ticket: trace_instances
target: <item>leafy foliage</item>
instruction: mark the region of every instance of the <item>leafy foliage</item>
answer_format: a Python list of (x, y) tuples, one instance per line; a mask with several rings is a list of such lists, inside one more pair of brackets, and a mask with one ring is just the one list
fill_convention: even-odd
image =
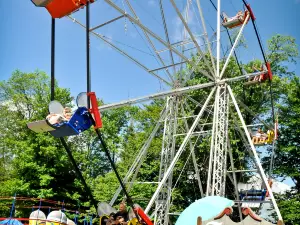
[[(72, 204), (71, 208), (76, 209), (80, 206), (92, 213), (96, 213), (89, 201), (85, 190), (77, 177), (61, 143), (47, 133), (37, 134), (29, 130), (26, 125), (30, 121), (40, 120), (47, 115), (48, 104), (50, 100), (49, 78), (44, 72), (24, 73), (16, 70), (9, 80), (0, 82), (0, 165), (0, 196), (13, 196), (15, 192), (20, 196), (47, 198)], [(299, 141), (300, 131), (299, 116), (300, 82), (298, 77), (294, 76), (294, 72), (289, 70), (288, 63), (295, 63), (298, 56), (297, 46), (293, 37), (276, 35), (268, 43), (268, 56), (272, 66), (274, 77), (272, 85), (276, 106), (279, 110), (280, 132), (276, 154), (276, 161), (282, 162), (275, 164), (274, 173), (281, 177), (291, 177), (295, 183), (295, 191), (279, 197), (279, 206), (286, 221), (295, 224), (300, 223), (296, 210), (299, 204), (300, 174)], [(104, 127), (102, 131), (121, 176), (124, 177), (160, 117), (160, 113), (164, 107), (164, 100), (156, 100), (147, 105), (139, 106), (129, 106), (113, 110), (102, 112)], [(119, 185), (115, 175), (112, 171), (99, 142), (91, 129), (78, 136), (68, 138), (68, 142), (77, 163), (93, 193), (97, 201), (109, 202), (112, 198)], [(198, 184), (193, 174), (193, 167), (189, 151), (185, 151), (175, 167), (173, 181), (176, 186), (173, 191), (171, 208), (173, 212), (181, 211), (200, 196)], [(255, 123), (259, 115), (272, 124), (270, 97), (268, 82), (246, 88), (242, 80), (233, 86), (234, 91), (240, 102), (244, 102), (250, 109), (259, 114), (253, 115), (242, 108), (242, 112), (247, 124)], [(157, 181), (159, 176), (163, 126), (161, 126), (152, 141), (138, 175), (136, 181), (140, 182)], [(189, 97), (197, 101), (179, 99), (180, 103), (194, 110), (190, 112), (179, 112), (181, 117), (187, 116), (186, 121), (189, 128), (193, 122), (192, 116), (199, 113), (200, 106), (205, 100), (209, 93), (209, 89), (201, 89), (189, 93)], [(249, 166), (248, 160), (249, 156), (247, 152), (243, 151), (243, 143), (231, 123), (229, 132), (234, 158), (234, 168), (243, 169)], [(206, 178), (208, 170), (210, 138), (205, 137), (195, 145), (196, 161), (199, 166), (201, 178)], [(188, 86), (209, 82), (209, 79), (202, 75), (203, 71), (209, 71), (208, 65), (200, 63), (193, 74), (183, 71), (175, 76), (177, 80), (184, 81), (175, 85)], [(131, 185), (127, 184), (134, 201), (145, 207), (156, 188), (155, 184)], [(72, 106), (72, 98), (68, 89), (61, 88), (56, 84), (56, 99), (64, 105)], [(226, 78), (241, 76), (238, 66), (232, 57), (224, 74)], [(263, 62), (255, 60), (243, 65), (244, 70), (249, 73), (253, 72), (253, 66), (259, 68)], [(7, 216), (9, 203), (0, 201), (0, 214)], [(208, 116), (213, 112), (208, 110), (204, 114), (201, 122), (211, 123), (213, 118)], [(233, 197), (234, 192), (233, 186), (227, 181), (227, 197)], [(28, 216), (28, 210), (18, 210), (17, 216)], [(179, 147), (184, 138), (178, 137), (175, 144)], [(120, 194), (116, 203), (123, 200), (124, 195)], [(268, 166), (270, 158), (266, 157), (263, 162)], [(211, 127), (205, 126), (203, 131), (208, 133)], [(206, 188), (206, 179), (202, 179), (202, 187)], [(183, 127), (185, 123), (182, 119), (178, 124)], [(197, 65), (197, 57), (193, 57), (193, 62)], [(205, 54), (206, 59), (210, 63), (210, 57)], [(229, 120), (234, 121), (235, 115)], [(188, 65), (189, 69), (194, 65)], [(180, 175), (180, 181), (176, 182)]]

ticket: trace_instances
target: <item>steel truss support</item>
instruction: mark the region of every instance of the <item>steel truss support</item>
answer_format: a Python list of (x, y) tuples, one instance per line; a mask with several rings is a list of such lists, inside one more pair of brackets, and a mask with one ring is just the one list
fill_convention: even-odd
[(225, 191), (227, 164), (226, 166), (227, 159), (228, 137), (227, 139), (228, 133), (228, 126), (229, 106), (228, 102), (229, 98), (227, 88), (226, 89), (227, 84), (218, 86), (215, 102), (214, 115), (214, 122), (212, 134), (211, 149), (210, 159), (210, 163), (214, 162), (212, 166), (211, 164), (208, 176), (211, 179), (208, 179), (207, 188), (208, 195), (215, 196), (213, 195), (221, 196), (225, 196)]
[[(177, 130), (177, 122), (179, 103), (179, 98), (175, 96), (173, 97), (168, 97), (166, 109), (167, 113), (164, 125), (164, 130), (162, 143), (161, 160), (160, 165), (159, 182), (161, 181), (165, 174), (174, 157), (175, 153), (176, 137), (175, 135)], [(169, 211), (171, 198), (172, 188), (172, 181), (173, 177), (171, 173), (159, 193), (155, 206), (155, 225), (169, 225), (169, 217), (168, 213)]]
[(227, 86), (227, 88), (233, 103), (240, 120), (242, 124), (244, 131), (245, 135), (246, 133), (247, 140), (251, 148), (251, 150), (254, 156), (255, 161), (258, 167), (259, 172), (261, 175), (263, 182), (266, 187), (270, 197), (275, 210), (279, 220), (283, 221), (282, 218), (281, 214), (278, 207), (271, 188), (268, 182), (267, 178), (261, 165), (260, 160), (257, 153), (255, 148), (252, 142), (251, 138), (244, 120), (236, 100), (230, 87), (231, 86)]
[(180, 147), (177, 152), (168, 168), (164, 174), (164, 175), (159, 184), (156, 190), (147, 206), (145, 210), (145, 213), (148, 213), (152, 207), (152, 206), (157, 199), (161, 191), (169, 177), (171, 175), (176, 163), (183, 152), (187, 144), (191, 137), (193, 132), (201, 118), (213, 95), (215, 91), (215, 86), (210, 93), (204, 104), (199, 113), (195, 119), (194, 122), (190, 128)]

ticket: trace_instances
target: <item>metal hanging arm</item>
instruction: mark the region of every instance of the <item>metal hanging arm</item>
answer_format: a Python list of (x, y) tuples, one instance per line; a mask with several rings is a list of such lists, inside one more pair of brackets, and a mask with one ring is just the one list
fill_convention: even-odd
[[(84, 179), (81, 172), (78, 167), (70, 149), (66, 142), (64, 138), (60, 138), (60, 140), (66, 151), (68, 155), (68, 156), (72, 163), (75, 170), (77, 176), (78, 176), (82, 183), (92, 203), (96, 210), (97, 210), (97, 203), (92, 194), (90, 189)], [(51, 33), (51, 94), (50, 96), (52, 102), (55, 98), (55, 20), (56, 19), (52, 18)]]
[(52, 18), (51, 23), (51, 94), (50, 98), (52, 102), (55, 98), (55, 20), (56, 19)]
[[(87, 93), (90, 93), (91, 91), (91, 81), (90, 64), (90, 4), (89, 0), (88, 0), (86, 6), (86, 51), (87, 75)], [(88, 109), (90, 108), (90, 99), (88, 95), (87, 97), (87, 101)]]
[[(263, 47), (261, 39), (259, 35), (257, 26), (255, 22), (256, 19), (252, 10), (249, 3), (248, 4), (246, 0), (243, 0), (243, 2), (248, 11), (249, 11), (251, 19), (257, 38), (261, 51), (262, 54), (264, 59), (265, 65), (268, 67), (270, 67), (270, 63), (267, 60), (266, 54)], [(275, 118), (274, 101), (273, 97), (272, 82), (271, 77), (269, 77), (270, 95), (271, 100), (272, 116), (273, 122), (275, 125)], [(272, 74), (271, 69), (272, 68), (268, 68), (269, 75), (271, 72)]]
[(127, 202), (132, 208), (135, 214), (136, 218), (140, 218), (139, 217), (137, 213), (134, 209), (135, 209), (132, 199), (128, 193), (124, 184), (118, 172), (114, 162), (107, 147), (106, 143), (103, 138), (102, 134), (99, 129), (95, 129), (96, 132), (101, 144), (108, 159), (114, 172), (115, 173), (120, 185), (121, 186), (125, 196), (126, 196)]
[(264, 59), (265, 63), (267, 63), (267, 60), (265, 52), (261, 41), (260, 37), (258, 33), (258, 30), (256, 25), (255, 20), (256, 19), (252, 10), (250, 6), (251, 5), (247, 3), (246, 0), (243, 0), (243, 2), (248, 11), (249, 11), (252, 23), (257, 37), (261, 51)]

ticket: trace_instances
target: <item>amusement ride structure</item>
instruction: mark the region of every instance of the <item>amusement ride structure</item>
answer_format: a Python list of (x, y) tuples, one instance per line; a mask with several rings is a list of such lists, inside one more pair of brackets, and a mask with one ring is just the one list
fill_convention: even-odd
[[(182, 1), (185, 5), (183, 13), (175, 0), (157, 0), (164, 32), (160, 35), (148, 27), (145, 22), (140, 19), (135, 7), (135, 1), (125, 0), (104, 0), (101, 4), (106, 4), (120, 14), (116, 17), (90, 29), (90, 8), (101, 1), (87, 0), (31, 0), (36, 6), (45, 7), (52, 17), (52, 84), (54, 84), (54, 64), (55, 22), (56, 18), (68, 17), (86, 30), (87, 46), (87, 96), (93, 97), (91, 108), (88, 101), (80, 100), (78, 106), (84, 108), (86, 119), (92, 121), (87, 129), (94, 123), (99, 139), (105, 144), (98, 129), (102, 127), (99, 111), (95, 110), (96, 105), (95, 96), (91, 91), (90, 60), (90, 33), (98, 38), (110, 47), (162, 82), (169, 90), (160, 92), (145, 96), (105, 105), (99, 107), (100, 112), (156, 99), (165, 98), (166, 102), (158, 120), (151, 133), (143, 145), (131, 167), (123, 179), (119, 176), (115, 167), (113, 167), (121, 184), (109, 204), (113, 205), (123, 189), (130, 206), (135, 207), (129, 195), (133, 184), (134, 184), (152, 141), (162, 125), (163, 133), (159, 179), (153, 183), (157, 183), (156, 190), (148, 203), (144, 213), (135, 208), (136, 217), (141, 217), (140, 223), (152, 224), (147, 215), (154, 219), (154, 225), (170, 225), (172, 191), (174, 186), (173, 173), (176, 164), (184, 151), (189, 151), (199, 190), (199, 197), (217, 196), (226, 197), (226, 182), (230, 181), (235, 188), (234, 201), (239, 213), (240, 219), (243, 220), (242, 213), (246, 206), (254, 209), (262, 208), (264, 204), (272, 204), (279, 220), (283, 221), (271, 188), (271, 177), (266, 175), (260, 161), (256, 148), (262, 145), (274, 145), (277, 137), (277, 124), (275, 120), (273, 102), (272, 107), (273, 124), (270, 125), (258, 119), (269, 132), (258, 134), (253, 137), (239, 107), (255, 115), (233, 92), (232, 87), (236, 82), (245, 81), (245, 85), (260, 85), (263, 81), (271, 84), (272, 76), (271, 66), (266, 57), (257, 29), (255, 16), (249, 4), (243, 0), (245, 10), (232, 17), (222, 14), (221, 0), (208, 1), (216, 11), (216, 30), (209, 32), (207, 26), (206, 12), (202, 8), (204, 0), (192, 0)], [(96, 32), (99, 28), (110, 25), (121, 19), (128, 21), (141, 31), (141, 35), (159, 64), (159, 68), (150, 69), (145, 65), (115, 44), (104, 35)], [(261, 70), (245, 73), (236, 54), (244, 29), (252, 23), (264, 61)], [(47, 131), (60, 138), (87, 190), (89, 190), (63, 137), (78, 134), (84, 131), (83, 127), (68, 123), (68, 129), (63, 131), (44, 121), (29, 125), (29, 128), (37, 132)], [(229, 128), (233, 128), (240, 135), (245, 147), (240, 151), (247, 151), (255, 163), (251, 170), (237, 170), (234, 165)], [(207, 177), (201, 177), (200, 170), (194, 148), (203, 137), (210, 137), (210, 155), (207, 171)], [(171, 44), (168, 27), (169, 20), (166, 15), (166, 9), (173, 10), (183, 29), (182, 34), (182, 40)], [(260, 184), (255, 189), (251, 188), (241, 190), (238, 183), (237, 173), (245, 174), (256, 173)], [(188, 23), (193, 9), (203, 33), (195, 35)], [(190, 93), (201, 89), (209, 90), (204, 103), (192, 98)], [(240, 75), (232, 77), (227, 69), (228, 65), (234, 57), (240, 70)], [(86, 7), (86, 25), (74, 18), (76, 14), (71, 14), (83, 7)], [(197, 84), (187, 85), (195, 71), (208, 81)], [(230, 43), (229, 51), (222, 56), (222, 45), (225, 39)], [(233, 28), (236, 32), (234, 39), (230, 32)], [(272, 102), (272, 89), (270, 85), (270, 92)], [(200, 109), (194, 114), (196, 107)], [(204, 179), (207, 186), (203, 186)], [(109, 153), (105, 146), (108, 158)], [(54, 93), (54, 85), (51, 92)], [(54, 113), (58, 113), (54, 107)], [(110, 157), (110, 163), (114, 164)]]

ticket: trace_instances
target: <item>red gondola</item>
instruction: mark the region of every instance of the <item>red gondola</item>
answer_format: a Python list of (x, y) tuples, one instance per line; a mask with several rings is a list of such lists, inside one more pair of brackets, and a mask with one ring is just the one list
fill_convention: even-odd
[(53, 18), (61, 18), (74, 12), (82, 8), (86, 5), (88, 1), (91, 3), (92, 3), (96, 0), (30, 0), (38, 7), (45, 7)]

